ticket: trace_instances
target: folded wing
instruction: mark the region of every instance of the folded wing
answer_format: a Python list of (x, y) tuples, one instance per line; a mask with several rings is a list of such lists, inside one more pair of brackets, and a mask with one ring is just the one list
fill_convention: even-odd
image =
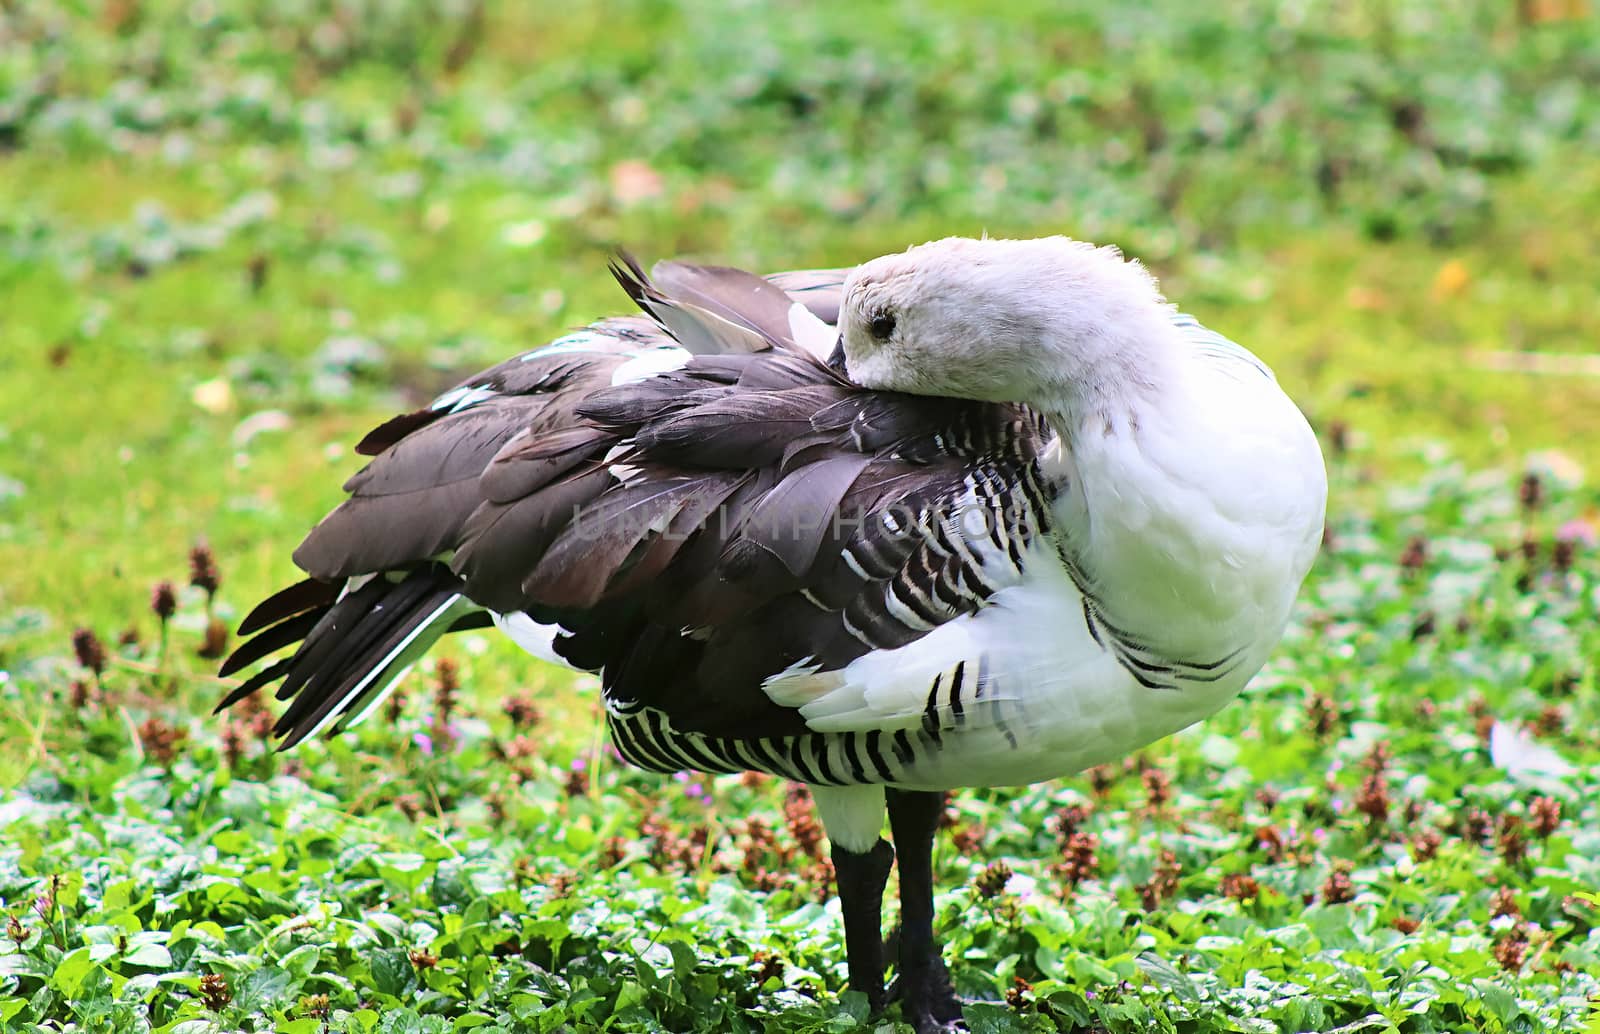
[[(1041, 423), (1021, 408), (869, 392), (848, 383), (793, 339), (795, 302), (817, 319), (837, 319), (839, 273), (784, 274), (769, 281), (737, 270), (669, 264), (652, 279), (628, 262), (617, 276), (649, 316), (607, 320), (468, 379), (424, 409), (388, 421), (361, 442), (372, 461), (345, 485), (351, 496), (314, 529), (294, 555), (313, 580), (268, 600), (246, 624), (257, 633), (227, 662), (230, 673), (297, 643), (295, 654), (264, 669), (228, 700), (282, 678), (279, 695), (295, 697), (279, 728), (291, 743), (332, 722), (339, 728), (373, 705), (400, 672), (445, 631), (484, 623), (486, 610), (554, 627), (553, 651), (573, 667), (600, 672), (608, 706), (620, 713), (655, 708), (678, 730), (725, 737), (770, 737), (808, 732), (801, 710), (768, 694), (765, 686), (784, 671), (833, 671), (868, 653), (904, 646), (956, 617), (974, 613), (1000, 588), (1017, 581), (1028, 538), (1041, 532), (1045, 510), (1035, 460), (1045, 443)], [(973, 530), (958, 518), (975, 510), (994, 511)]]

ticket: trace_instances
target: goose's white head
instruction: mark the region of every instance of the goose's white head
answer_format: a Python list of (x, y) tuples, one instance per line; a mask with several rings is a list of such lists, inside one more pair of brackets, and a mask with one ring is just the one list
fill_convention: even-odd
[(943, 239), (857, 266), (845, 282), (834, 366), (842, 360), (847, 377), (863, 387), (998, 402), (1023, 402), (1049, 409), (1074, 406), (1148, 380), (1150, 359), (1172, 336), (1169, 311), (1152, 277), (1136, 262), (1124, 259), (1118, 250), (1059, 237), (1025, 240)]

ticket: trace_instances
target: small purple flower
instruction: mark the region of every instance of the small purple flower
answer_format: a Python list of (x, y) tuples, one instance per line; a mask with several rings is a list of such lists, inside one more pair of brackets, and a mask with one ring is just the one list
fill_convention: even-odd
[(685, 794), (701, 803), (709, 804), (712, 798), (708, 789), (689, 772), (685, 771), (674, 772), (672, 778), (682, 785)]
[(413, 737), (413, 744), (426, 756), (432, 756), (434, 752), (432, 739), (427, 733), (421, 732), (416, 732)]

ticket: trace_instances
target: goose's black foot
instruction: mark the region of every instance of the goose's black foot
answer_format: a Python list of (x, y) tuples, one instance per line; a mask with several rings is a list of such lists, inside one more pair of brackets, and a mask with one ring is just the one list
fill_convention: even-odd
[(834, 845), (832, 855), (845, 926), (849, 986), (866, 995), (873, 1015), (881, 1013), (888, 1001), (883, 982), (884, 958), (881, 925), (881, 905), (883, 892), (895, 855), (889, 843), (879, 839), (867, 853), (854, 853)]
[(901, 917), (896, 948), (899, 976), (896, 983), (904, 1017), (921, 1034), (964, 1029), (961, 1001), (956, 997), (933, 934), (932, 841), (945, 798), (941, 793), (892, 790), (887, 791), (888, 813), (897, 851), (900, 874)]
[(894, 982), (890, 990), (891, 996), (898, 995), (901, 1000), (903, 1016), (913, 1027), (918, 1034), (933, 1034), (946, 1031), (966, 1030), (963, 1020), (962, 1001), (955, 993), (943, 962), (936, 958), (928, 964), (901, 974)]

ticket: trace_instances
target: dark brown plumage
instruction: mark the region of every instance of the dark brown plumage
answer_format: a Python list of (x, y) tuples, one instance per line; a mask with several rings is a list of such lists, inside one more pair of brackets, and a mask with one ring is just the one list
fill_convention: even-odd
[[(274, 683), (287, 706), (275, 726), (285, 748), (363, 716), (440, 635), (500, 619), (558, 627), (550, 647), (563, 663), (600, 674), (612, 740), (627, 761), (659, 771), (759, 769), (824, 787), (890, 783), (961, 721), (961, 690), (977, 705), (987, 679), (981, 669), (934, 682), (920, 727), (835, 733), (813, 731), (799, 711), (770, 697), (763, 684), (793, 666), (835, 671), (872, 651), (908, 645), (946, 621), (975, 613), (1022, 564), (1017, 548), (1048, 523), (1035, 460), (1049, 434), (1029, 411), (1014, 407), (866, 392), (791, 339), (791, 297), (832, 319), (839, 313), (837, 272), (786, 276), (793, 293), (739, 270), (664, 264), (653, 281), (626, 258), (613, 272), (652, 319), (610, 319), (469, 378), (425, 408), (393, 418), (366, 435), (357, 449), (372, 460), (344, 485), (349, 496), (308, 535), (293, 558), (311, 576), (267, 598), (241, 624), (246, 638), (221, 668), (224, 676), (261, 665), (218, 709)], [(899, 960), (909, 1016), (924, 1031), (960, 1014), (933, 939), (929, 854), (940, 794), (886, 791), (895, 840), (912, 846), (901, 862), (906, 929)], [(891, 854), (881, 840), (868, 853), (832, 846), (845, 913), (850, 980), (880, 1009), (885, 1002), (879, 904)], [(1012, 553), (992, 570), (945, 520), (963, 506), (978, 506), (1002, 527)]]
[[(297, 654), (246, 683), (252, 689), (282, 676), (279, 696), (294, 699), (277, 728), (293, 744), (330, 716), (354, 715), (373, 695), (365, 677), (404, 658), (414, 634), (432, 639), (476, 608), (530, 614), (537, 622), (562, 626), (554, 650), (574, 667), (600, 671), (611, 707), (660, 709), (678, 730), (739, 739), (806, 733), (803, 719), (762, 692), (762, 681), (807, 657), (831, 670), (872, 649), (904, 645), (935, 625), (976, 609), (992, 588), (963, 575), (959, 562), (903, 527), (886, 526), (883, 513), (924, 509), (961, 494), (973, 464), (993, 464), (1013, 484), (1043, 441), (1038, 424), (1019, 408), (866, 392), (795, 345), (788, 330), (790, 296), (769, 282), (736, 270), (663, 263), (654, 282), (626, 259), (614, 271), (629, 293), (665, 327), (691, 322), (674, 337), (638, 317), (602, 321), (569, 347), (536, 350), (468, 378), (429, 408), (391, 419), (362, 440), (372, 460), (345, 484), (350, 497), (323, 520), (294, 554), (311, 578), (265, 602), (243, 626), (251, 634), (223, 668), (230, 674), (298, 642)], [(612, 385), (622, 365), (701, 332), (700, 349), (680, 369)], [(915, 627), (890, 613), (894, 579), (913, 579), (928, 591), (915, 595)], [(823, 273), (798, 291), (833, 316)]]

